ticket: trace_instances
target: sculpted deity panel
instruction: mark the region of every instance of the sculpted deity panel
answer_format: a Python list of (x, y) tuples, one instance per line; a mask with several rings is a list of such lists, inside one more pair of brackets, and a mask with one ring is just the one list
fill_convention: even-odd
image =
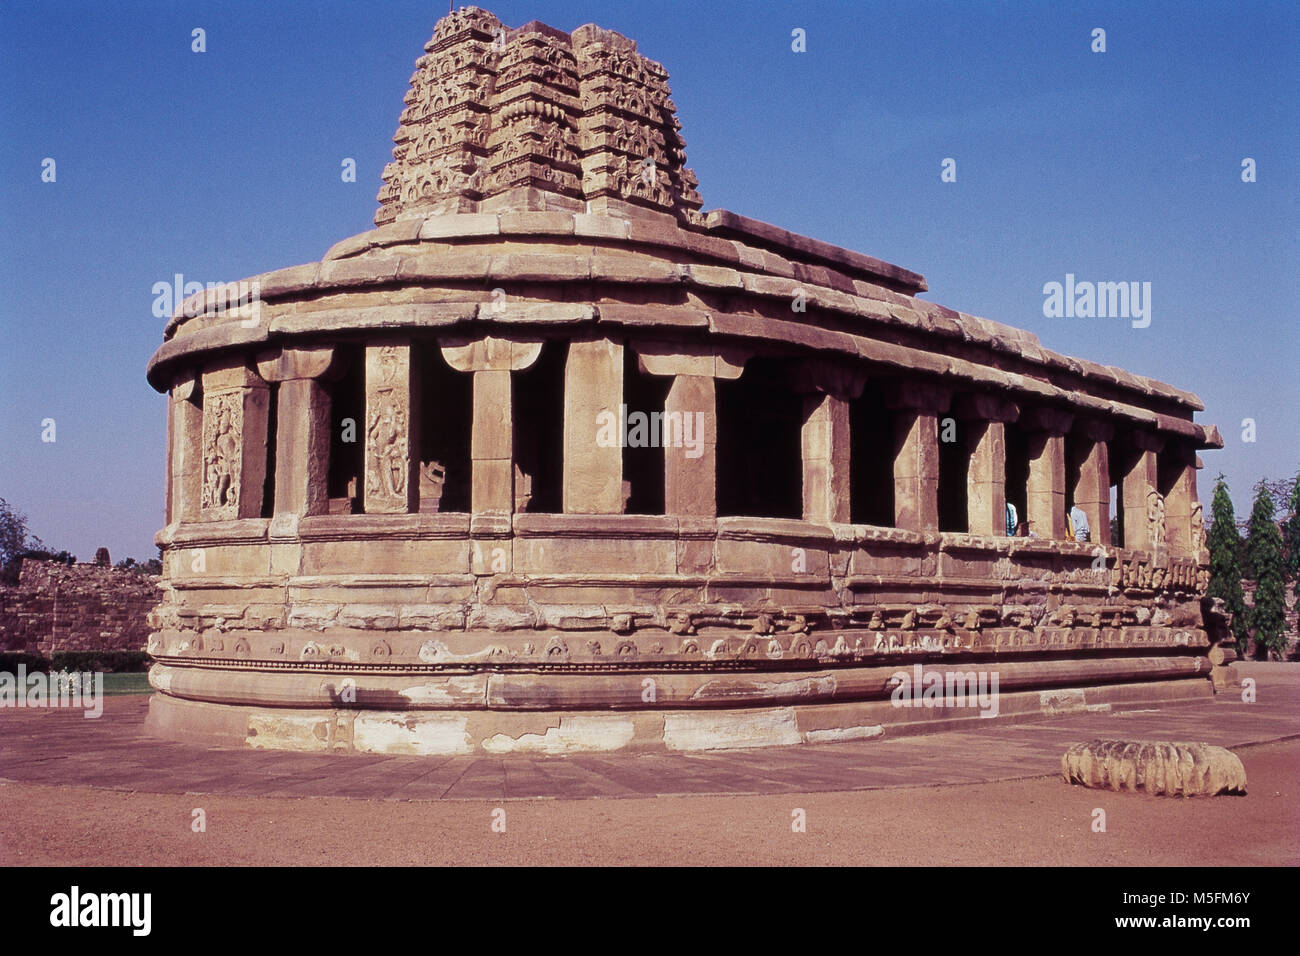
[(239, 389), (205, 394), (204, 399), (203, 422), (203, 470), (200, 508), (202, 518), (216, 520), (238, 517), (242, 463), (243, 395)]

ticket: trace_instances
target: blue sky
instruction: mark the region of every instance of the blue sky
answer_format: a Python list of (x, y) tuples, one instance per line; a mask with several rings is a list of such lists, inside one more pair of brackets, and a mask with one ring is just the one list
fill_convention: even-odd
[[(1300, 469), (1297, 190), (1300, 174), (1300, 8), (1288, 3), (889, 3), (501, 2), (484, 5), (512, 27), (536, 18), (567, 31), (590, 21), (627, 34), (667, 69), (706, 209), (725, 208), (898, 263), (928, 276), (933, 301), (1032, 330), (1050, 348), (1127, 368), (1196, 391), (1227, 440), (1225, 451), (1204, 453), (1203, 501), (1216, 472), (1226, 472), (1241, 516), (1253, 481)], [(101, 543), (117, 558), (154, 556), (152, 536), (162, 523), (165, 403), (144, 381), (145, 362), (161, 340), (162, 321), (151, 315), (152, 285), (180, 273), (196, 281), (229, 280), (320, 258), (331, 243), (368, 228), (413, 63), (447, 6), (440, 2), (57, 2), (0, 6), (0, 496), (27, 514), (37, 535), (88, 560)], [(1125, 319), (1044, 318), (1042, 286), (1069, 273), (1081, 280), (1151, 282), (1152, 323), (1137, 330)], [(193, 28), (206, 30), (207, 53), (190, 52)], [(357, 161), (357, 183), (340, 181), (345, 156)], [(940, 182), (943, 159), (956, 159), (957, 182)], [(1107, 52), (1091, 53), (1091, 31), (1105, 29)], [(1256, 160), (1257, 182), (1241, 182), (1241, 161)], [(790, 50), (794, 28), (806, 30), (807, 53)], [(56, 183), (40, 181), (44, 158), (56, 160)], [(56, 421), (56, 442), (40, 441), (46, 418)], [(1256, 442), (1241, 441), (1246, 418), (1256, 422)]]

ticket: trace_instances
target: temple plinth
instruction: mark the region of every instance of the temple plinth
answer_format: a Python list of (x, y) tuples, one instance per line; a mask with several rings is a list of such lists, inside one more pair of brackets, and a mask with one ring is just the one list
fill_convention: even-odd
[(153, 614), (150, 728), (164, 736), (265, 748), (437, 754), (744, 747), (852, 739), (928, 721), (979, 717), (977, 710), (896, 708), (895, 673), (919, 663), (942, 674), (996, 670), (1004, 717), (1212, 695), (1204, 599), (1209, 569), (1196, 494), (1197, 450), (1223, 445), (1216, 429), (1193, 421), (1201, 401), (1176, 387), (1045, 349), (1032, 334), (932, 303), (921, 274), (723, 210), (703, 213), (664, 71), (623, 36), (588, 25), (569, 34), (535, 22), (513, 30), (472, 6), (439, 21), (411, 80), (372, 230), (339, 242), (321, 260), (255, 276), (262, 300), (254, 318), (229, 312), (214, 292), (180, 303), (148, 368), (149, 383), (170, 397), (163, 601)]

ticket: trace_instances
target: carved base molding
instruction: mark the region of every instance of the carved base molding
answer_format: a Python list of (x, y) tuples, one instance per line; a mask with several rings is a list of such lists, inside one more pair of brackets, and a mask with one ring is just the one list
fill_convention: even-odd
[[(541, 712), (525, 709), (433, 709), (444, 693), (473, 694), (478, 687), (433, 684), (414, 676), (392, 682), (383, 693), (366, 690), (378, 707), (330, 704), (329, 693), (342, 697), (341, 682), (310, 678), (325, 698), (319, 706), (268, 705), (236, 699), (229, 703), (211, 703), (159, 693), (151, 701), (147, 729), (153, 735), (205, 745), (342, 754), (481, 755), (526, 754), (551, 757), (584, 752), (704, 751), (856, 741), (989, 724), (991, 720), (1018, 721), (1076, 712), (1121, 710), (1165, 703), (1205, 700), (1213, 695), (1210, 685), (1191, 660), (1183, 658), (1181, 668), (1157, 661), (1159, 669), (1125, 682), (1108, 682), (1080, 688), (1046, 686), (1000, 692), (996, 715), (972, 706), (899, 707), (888, 699), (838, 700), (829, 692), (835, 682), (823, 674), (785, 683), (756, 705), (718, 709), (718, 697), (731, 701), (735, 685), (713, 683), (708, 695), (716, 699), (685, 707), (659, 702), (616, 711), (593, 696), (587, 706)], [(185, 681), (179, 670), (160, 665), (150, 674), (155, 686), (179, 687)], [(424, 709), (391, 710), (381, 702), (408, 698), (426, 701)], [(822, 703), (805, 702), (820, 693)], [(870, 678), (883, 685), (886, 675)], [(640, 680), (635, 693), (645, 693)]]

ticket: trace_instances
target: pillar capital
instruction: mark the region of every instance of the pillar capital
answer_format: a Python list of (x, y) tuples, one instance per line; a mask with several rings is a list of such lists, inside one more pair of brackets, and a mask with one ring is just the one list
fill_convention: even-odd
[(927, 382), (909, 381), (892, 383), (886, 392), (886, 405), (893, 410), (909, 410), (934, 415), (942, 414), (948, 410), (952, 400), (952, 389)]
[(242, 357), (211, 363), (202, 372), (202, 388), (204, 392), (238, 388), (266, 388), (266, 382)]
[(1164, 447), (1166, 441), (1165, 437), (1154, 432), (1135, 430), (1127, 435), (1128, 442), (1136, 449), (1143, 452), (1160, 452)]
[(1091, 442), (1109, 442), (1114, 438), (1115, 429), (1113, 424), (1096, 418), (1078, 417), (1074, 424), (1074, 430)]
[(1004, 397), (987, 393), (961, 393), (953, 400), (951, 411), (958, 418), (968, 420), (1007, 423), (1016, 421), (1020, 414), (1020, 408), (1016, 403)]
[(496, 336), (476, 337), (444, 337), (441, 341), (442, 356), (452, 368), (462, 372), (497, 371), (520, 371), (531, 367), (539, 357), (543, 343), (540, 339), (524, 340), (508, 339)]
[(201, 378), (196, 372), (189, 372), (175, 377), (170, 392), (172, 399), (176, 401), (187, 401), (195, 399), (201, 390)]
[(256, 364), (258, 374), (265, 382), (282, 382), (291, 380), (322, 379), (332, 378), (343, 370), (333, 347), (289, 347), (263, 352), (257, 357)]
[(1074, 420), (1074, 413), (1060, 409), (1044, 406), (1035, 406), (1024, 410), (1019, 420), (1020, 427), (1030, 431), (1044, 432), (1054, 436), (1063, 436), (1069, 431)]
[(659, 376), (688, 376), (735, 380), (741, 376), (751, 353), (733, 347), (664, 342), (656, 340), (642, 340), (629, 343), (637, 356), (639, 370), (644, 374)]
[(843, 364), (820, 359), (804, 359), (795, 364), (791, 372), (789, 384), (792, 390), (798, 393), (812, 395), (829, 395), (846, 401), (860, 397), (866, 382), (865, 371), (851, 368)]

